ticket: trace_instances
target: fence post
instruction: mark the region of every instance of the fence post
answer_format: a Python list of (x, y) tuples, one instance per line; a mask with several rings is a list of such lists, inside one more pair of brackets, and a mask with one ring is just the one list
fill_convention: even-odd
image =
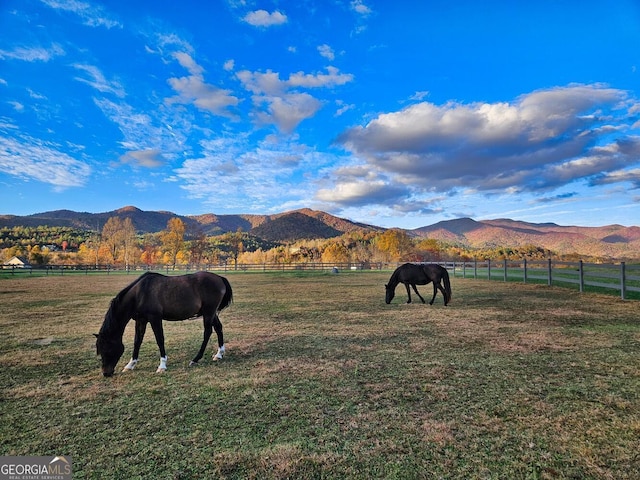
[(491, 278), (491, 260), (489, 259), (487, 259), (487, 279), (490, 280)]
[(527, 261), (526, 256), (523, 260), (523, 275), (524, 283), (527, 283)]
[(552, 261), (550, 257), (548, 260), (548, 286), (551, 286), (552, 284)]
[(580, 293), (583, 293), (584, 289), (584, 273), (583, 262), (581, 259), (579, 262), (579, 289)]
[(507, 259), (505, 258), (503, 263), (504, 265), (504, 282), (506, 282), (508, 281), (507, 266)]
[(474, 258), (474, 279), (477, 279), (477, 258)]
[(622, 300), (625, 300), (626, 280), (626, 270), (625, 261), (621, 262), (621, 269), (620, 273), (621, 277), (621, 282), (620, 286), (621, 290), (621, 296)]

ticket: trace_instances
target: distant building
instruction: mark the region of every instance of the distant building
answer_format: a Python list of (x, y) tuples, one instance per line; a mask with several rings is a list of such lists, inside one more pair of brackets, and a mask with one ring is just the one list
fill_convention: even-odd
[(28, 261), (25, 257), (18, 256), (14, 256), (9, 260), (2, 265), (6, 268), (10, 267), (13, 268), (32, 268), (31, 264)]

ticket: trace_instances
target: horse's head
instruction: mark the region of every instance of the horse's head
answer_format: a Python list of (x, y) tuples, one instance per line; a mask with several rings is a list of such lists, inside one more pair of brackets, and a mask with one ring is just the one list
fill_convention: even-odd
[(386, 304), (391, 304), (389, 303), (393, 300), (395, 293), (395, 288), (391, 288), (388, 284), (385, 284), (386, 293), (385, 300)]
[(125, 348), (122, 339), (110, 338), (102, 332), (98, 334), (95, 334), (96, 338), (96, 346), (97, 354), (101, 357), (102, 363), (102, 372), (105, 377), (111, 377), (115, 370), (116, 365), (124, 352)]

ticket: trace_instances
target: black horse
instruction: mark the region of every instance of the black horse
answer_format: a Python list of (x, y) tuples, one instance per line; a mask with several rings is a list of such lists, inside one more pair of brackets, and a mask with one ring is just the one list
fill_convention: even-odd
[[(443, 294), (445, 307), (450, 301), (452, 295), (448, 271), (442, 266), (435, 264), (416, 264), (406, 263), (397, 268), (390, 277), (389, 283), (385, 285), (386, 291), (386, 303), (389, 304), (395, 296), (395, 288), (400, 282), (405, 285), (408, 297), (407, 303), (411, 303), (410, 285), (424, 304), (425, 301), (418, 291), (416, 285), (424, 285), (433, 282), (433, 296), (429, 304), (432, 306), (438, 290)], [(443, 289), (441, 281), (445, 284)]]
[(112, 300), (97, 338), (96, 344), (97, 352), (102, 360), (102, 374), (107, 377), (113, 376), (115, 368), (125, 349), (122, 340), (126, 325), (133, 318), (136, 323), (134, 345), (131, 361), (125, 366), (123, 370), (132, 370), (137, 362), (147, 323), (151, 324), (160, 352), (161, 360), (158, 372), (166, 370), (166, 356), (162, 320), (177, 321), (203, 316), (204, 325), (204, 337), (200, 350), (189, 365), (196, 364), (202, 357), (214, 328), (218, 338), (218, 350), (213, 360), (221, 359), (224, 354), (223, 328), (217, 314), (232, 303), (232, 289), (227, 279), (210, 272), (200, 272), (178, 276), (167, 276), (157, 273), (147, 272), (126, 287)]

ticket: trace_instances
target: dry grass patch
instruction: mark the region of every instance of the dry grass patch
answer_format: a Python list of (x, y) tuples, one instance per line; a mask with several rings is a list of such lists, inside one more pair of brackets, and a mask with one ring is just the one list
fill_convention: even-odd
[[(111, 298), (136, 277), (131, 275), (77, 276), (8, 279), (0, 282), (0, 368), (1, 448), (6, 454), (33, 455), (54, 453), (73, 455), (76, 477), (127, 478), (383, 478), (639, 478), (640, 390), (638, 303), (544, 286), (453, 279), (453, 303), (445, 308), (439, 295), (434, 305), (408, 304), (399, 289), (393, 304), (384, 305), (384, 286), (391, 272), (347, 272), (339, 274), (228, 274), (234, 290), (234, 304), (221, 314), (228, 352), (223, 362), (211, 362), (212, 345), (198, 367), (187, 367), (202, 338), (201, 320), (165, 324), (169, 367), (165, 375), (155, 375), (159, 352), (150, 331), (143, 345), (138, 369), (106, 380), (100, 374), (92, 334), (98, 331)], [(132, 351), (133, 324), (125, 331), (125, 350), (120, 369)]]

